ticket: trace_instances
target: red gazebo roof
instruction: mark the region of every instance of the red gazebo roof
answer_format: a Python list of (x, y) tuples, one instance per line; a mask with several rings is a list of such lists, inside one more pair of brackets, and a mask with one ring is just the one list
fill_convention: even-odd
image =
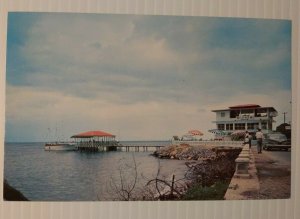
[(71, 136), (71, 138), (85, 138), (100, 137), (114, 137), (116, 136), (109, 133), (101, 131), (87, 131), (89, 132), (85, 132), (81, 133)]

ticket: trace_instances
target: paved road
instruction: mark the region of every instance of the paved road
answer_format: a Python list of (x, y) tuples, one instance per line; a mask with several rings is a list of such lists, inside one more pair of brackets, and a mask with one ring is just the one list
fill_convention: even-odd
[[(291, 162), (291, 151), (287, 151), (275, 150), (269, 151), (263, 150), (263, 153), (267, 154), (267, 155), (275, 160), (276, 160), (277, 163), (282, 164), (290, 164)], [(256, 149), (256, 145), (252, 145), (254, 146), (252, 147)]]
[(290, 198), (291, 192), (291, 162), (290, 164), (291, 156), (291, 152), (281, 151), (263, 151), (262, 154), (258, 154), (255, 145), (252, 150), (255, 157), (255, 163), (257, 171), (257, 174), (259, 182), (259, 194), (258, 199), (283, 199)]

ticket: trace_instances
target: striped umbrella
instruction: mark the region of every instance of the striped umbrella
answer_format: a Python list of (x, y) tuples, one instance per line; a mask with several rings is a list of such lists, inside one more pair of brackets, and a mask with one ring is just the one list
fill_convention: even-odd
[(201, 131), (197, 130), (191, 130), (187, 132), (189, 133), (187, 134), (194, 135), (202, 136), (203, 134)]

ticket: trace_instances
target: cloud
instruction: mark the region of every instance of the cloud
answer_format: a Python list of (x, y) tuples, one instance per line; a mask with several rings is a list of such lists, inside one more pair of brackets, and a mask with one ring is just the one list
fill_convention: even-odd
[[(51, 92), (35, 90), (34, 88), (9, 86), (7, 88), (7, 103), (6, 107), (7, 111), (6, 117), (8, 122), (8, 127), (15, 127), (13, 126), (25, 127), (25, 124), (35, 124), (35, 128), (31, 128), (30, 136), (36, 135), (38, 140), (42, 140), (41, 138), (47, 134), (49, 128), (54, 129), (59, 125), (64, 136), (71, 136), (72, 134), (86, 130), (97, 129), (110, 131), (116, 134), (120, 134), (123, 139), (169, 139), (172, 135), (182, 133), (191, 128), (204, 129), (204, 125), (213, 127), (210, 120), (204, 122), (204, 118), (214, 116), (209, 112), (203, 112), (199, 116), (198, 103), (186, 105), (170, 101), (164, 102), (146, 102), (127, 105), (123, 106), (103, 100), (80, 98), (72, 96), (67, 96), (56, 91)], [(14, 137), (13, 133), (8, 132), (7, 140)]]
[[(175, 135), (182, 135), (190, 129), (199, 129), (204, 132), (206, 138), (210, 138), (211, 134), (207, 130), (215, 128), (215, 124), (211, 122), (215, 120), (215, 115), (212, 110), (228, 108), (229, 106), (244, 103), (255, 103), (264, 106), (273, 106), (279, 113), (275, 127), (283, 122), (282, 112), (288, 112), (287, 117), (287, 121), (291, 121), (291, 113), (289, 101), (291, 97), (290, 92), (277, 91), (272, 94), (277, 98), (272, 98), (268, 95), (260, 95), (240, 93), (229, 99), (225, 99), (216, 103), (212, 103), (208, 100), (202, 104), (203, 109), (199, 110), (199, 106), (198, 102), (191, 104), (184, 104), (171, 101), (161, 102), (148, 102), (124, 105), (123, 106), (100, 99), (92, 99), (80, 98), (72, 96), (66, 96), (62, 93), (54, 91), (50, 92), (43, 92), (29, 88), (8, 86), (7, 91), (7, 111), (6, 118), (8, 122), (8, 127), (26, 127), (26, 123), (31, 127), (27, 132), (28, 136), (36, 136), (36, 140), (43, 141), (43, 137), (47, 135), (49, 127), (53, 130), (58, 126), (61, 136), (68, 137), (78, 132), (97, 129), (109, 131), (117, 135), (122, 140), (145, 139), (149, 140), (158, 139), (168, 139)], [(8, 132), (7, 140), (15, 137), (13, 132)], [(30, 137), (23, 137), (29, 141)]]
[[(215, 115), (209, 111), (213, 108), (219, 106), (225, 107), (246, 102), (275, 105), (279, 110), (285, 110), (287, 100), (291, 90), (290, 22), (285, 21), (246, 19), (225, 19), (192, 17), (116, 15), (46, 13), (10, 13), (9, 18), (7, 80), (7, 111), (8, 136), (14, 130), (29, 124), (31, 128), (23, 137), (34, 136), (34, 126), (46, 130), (48, 125), (54, 126), (55, 121), (65, 121), (65, 137), (75, 132), (101, 128), (113, 132), (120, 130), (126, 138), (164, 138), (191, 128), (206, 130), (215, 127), (211, 122)], [(271, 99), (274, 94), (277, 98)]]

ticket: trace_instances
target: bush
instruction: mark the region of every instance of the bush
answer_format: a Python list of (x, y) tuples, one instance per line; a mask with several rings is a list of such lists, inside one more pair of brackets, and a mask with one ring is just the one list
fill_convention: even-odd
[(184, 196), (181, 198), (184, 200), (221, 200), (225, 199), (223, 198), (227, 190), (229, 183), (230, 182), (218, 182), (213, 185), (209, 187), (203, 187), (199, 184), (195, 184), (195, 185), (188, 189)]

